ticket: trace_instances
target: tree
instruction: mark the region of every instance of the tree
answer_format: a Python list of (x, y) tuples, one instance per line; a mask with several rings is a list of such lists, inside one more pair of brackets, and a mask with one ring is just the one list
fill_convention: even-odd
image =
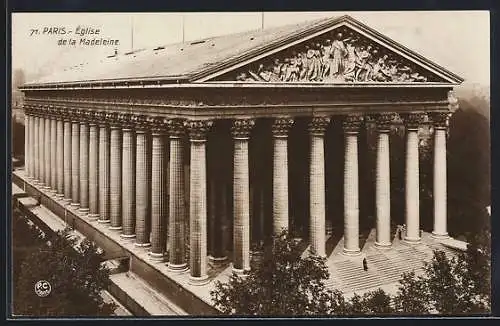
[(410, 273), (404, 274), (398, 293), (394, 299), (397, 312), (405, 314), (415, 314), (436, 313), (448, 315), (469, 314), (478, 314), (490, 312), (491, 308), (490, 283), (491, 259), (490, 261), (489, 231), (485, 229), (484, 236), (477, 236), (471, 239), (466, 253), (459, 253), (456, 257), (447, 257), (443, 251), (435, 251), (433, 259), (424, 267), (424, 274), (420, 276)]
[[(66, 229), (50, 237), (47, 242), (26, 256), (21, 266), (20, 274), (14, 288), (14, 314), (18, 315), (41, 316), (95, 316), (110, 315), (115, 308), (114, 304), (106, 303), (100, 295), (101, 291), (109, 285), (109, 270), (100, 263), (104, 260), (94, 244), (85, 238), (79, 245)], [(40, 297), (35, 294), (35, 284), (41, 280), (49, 281), (52, 290), (47, 297)]]
[(314, 255), (301, 256), (302, 252), (298, 243), (284, 232), (274, 238), (272, 249), (266, 251), (261, 262), (245, 276), (232, 275), (228, 283), (216, 282), (216, 289), (212, 291), (211, 295), (216, 307), (224, 314), (237, 315), (323, 315), (335, 313), (344, 314), (347, 310), (347, 305), (341, 293), (337, 291), (329, 291), (323, 282), (329, 278), (329, 273), (324, 259)]

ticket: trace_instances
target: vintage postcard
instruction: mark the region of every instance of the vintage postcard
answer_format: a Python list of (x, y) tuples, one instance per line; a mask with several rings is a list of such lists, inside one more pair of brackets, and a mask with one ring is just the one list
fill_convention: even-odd
[(357, 12), (29, 13), (12, 13), (12, 214), (11, 317), (54, 317), (167, 316), (171, 317), (222, 316), (302, 317), (491, 315), (490, 76), (490, 18), (488, 11), (443, 11)]

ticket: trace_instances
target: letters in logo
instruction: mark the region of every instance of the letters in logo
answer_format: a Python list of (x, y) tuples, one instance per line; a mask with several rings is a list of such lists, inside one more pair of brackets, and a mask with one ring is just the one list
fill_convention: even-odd
[(35, 285), (35, 293), (40, 297), (45, 297), (49, 295), (51, 291), (51, 286), (49, 282), (44, 280), (39, 280)]

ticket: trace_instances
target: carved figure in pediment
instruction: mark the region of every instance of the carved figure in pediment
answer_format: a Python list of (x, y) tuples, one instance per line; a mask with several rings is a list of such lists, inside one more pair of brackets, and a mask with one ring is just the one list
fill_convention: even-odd
[(325, 39), (325, 44), (321, 45), (321, 51), (320, 49), (321, 54), (322, 72), (322, 78), (324, 78), (329, 75), (330, 71), (331, 71), (332, 61), (332, 56), (331, 58), (332, 53), (332, 49), (331, 40), (327, 39), (326, 41)]
[(338, 33), (336, 38), (333, 42), (331, 46), (331, 55), (330, 76), (337, 76), (343, 73), (345, 68), (344, 65), (345, 58), (347, 54), (347, 50), (343, 40), (342, 39), (343, 36), (342, 33)]
[(368, 81), (372, 68), (370, 62), (372, 58), (371, 51), (372, 47), (373, 46), (369, 45), (367, 47), (361, 46), (359, 51), (357, 53), (357, 60), (356, 65), (358, 69), (357, 70), (355, 75), (355, 79), (356, 81), (360, 81), (360, 77), (364, 72), (364, 81)]

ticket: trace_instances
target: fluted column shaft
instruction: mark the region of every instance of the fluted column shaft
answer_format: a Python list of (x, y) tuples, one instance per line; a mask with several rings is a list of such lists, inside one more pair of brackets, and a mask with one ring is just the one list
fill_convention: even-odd
[(343, 123), (345, 138), (345, 155), (344, 178), (344, 254), (353, 255), (360, 253), (359, 242), (359, 183), (358, 150), (358, 135), (359, 129), (362, 119), (360, 116), (347, 116)]
[(51, 139), (51, 119), (49, 115), (46, 115), (44, 121), (44, 179), (45, 189), (50, 189), (51, 183), (51, 144), (50, 146)]
[(64, 137), (64, 123), (61, 116), (59, 116), (56, 121), (56, 158), (57, 162), (56, 167), (56, 179), (57, 197), (62, 198), (64, 197)]
[(136, 246), (146, 247), (150, 245), (151, 215), (151, 210), (149, 196), (151, 185), (151, 181), (148, 177), (151, 168), (148, 163), (148, 158), (151, 154), (149, 151), (149, 135), (146, 130), (145, 121), (141, 121), (136, 130), (136, 232)]
[(71, 202), (72, 196), (72, 135), (72, 123), (67, 114), (65, 114), (64, 127), (64, 160), (63, 164), (64, 174), (64, 199), (67, 203)]
[(107, 122), (106, 122), (104, 114), (99, 114), (100, 118), (99, 133), (99, 194), (99, 217), (98, 221), (101, 223), (110, 223), (110, 134)]
[(432, 120), (434, 120), (434, 173), (433, 188), (434, 210), (434, 225), (433, 236), (439, 238), (448, 237), (447, 226), (447, 161), (446, 157), (447, 153), (446, 144), (446, 132), (449, 117), (448, 113), (437, 113), (432, 115)]
[(293, 119), (284, 118), (280, 118), (275, 120), (272, 128), (274, 143), (273, 168), (273, 230), (275, 234), (280, 234), (284, 229), (289, 231), (289, 212), (288, 189), (288, 132), (293, 123)]
[(24, 126), (25, 124), (24, 133), (24, 167), (25, 173), (27, 178), (30, 178), (30, 159), (31, 159), (29, 151), (30, 147), (30, 117), (28, 113), (26, 108), (25, 107), (24, 116)]
[(41, 132), (42, 119), (39, 112), (38, 111), (38, 115), (36, 118), (36, 126), (34, 136), (35, 156), (35, 182), (42, 184), (43, 182), (41, 171), (42, 170), (41, 165), (42, 165), (43, 157), (42, 158), (43, 153), (41, 145), (42, 143), (42, 130)]
[(80, 153), (80, 206), (79, 211), (83, 214), (87, 214), (89, 211), (89, 126), (87, 121), (80, 121), (80, 148), (79, 146)]
[(122, 141), (123, 145), (122, 150), (123, 154), (122, 167), (122, 205), (123, 231), (121, 235), (124, 238), (135, 238), (136, 214), (136, 194), (135, 183), (136, 179), (135, 174), (135, 151), (136, 143), (134, 130), (133, 130), (131, 125), (127, 124), (122, 129), (123, 140)]
[(190, 203), (189, 207), (190, 221), (190, 283), (197, 285), (208, 283), (207, 266), (207, 183), (206, 172), (207, 168), (206, 163), (206, 133), (213, 123), (210, 121), (188, 121), (187, 124), (189, 131), (191, 158), (190, 163)]
[(234, 143), (233, 191), (233, 212), (234, 216), (233, 231), (233, 249), (234, 253), (233, 264), (233, 271), (237, 273), (243, 273), (250, 270), (250, 205), (249, 182), (249, 144), (250, 132), (256, 121), (249, 119), (244, 120), (237, 120), (233, 121), (232, 131)]
[(29, 143), (30, 143), (29, 152), (30, 160), (29, 158), (30, 171), (30, 175), (35, 181), (36, 179), (36, 172), (35, 170), (37, 157), (36, 156), (36, 146), (35, 142), (36, 138), (35, 134), (36, 132), (36, 117), (32, 114), (31, 113), (29, 117), (30, 122)]
[(188, 267), (185, 258), (185, 233), (186, 211), (185, 207), (184, 174), (183, 142), (184, 130), (183, 122), (178, 120), (172, 120), (169, 125), (170, 151), (170, 163), (169, 186), (170, 193), (169, 200), (169, 214), (170, 254), (168, 266), (172, 270), (184, 270)]
[(71, 205), (77, 207), (80, 205), (80, 180), (79, 182), (80, 174), (80, 123), (76, 120), (72, 120), (72, 142), (71, 149), (72, 153), (71, 166), (71, 171), (72, 179), (71, 177), (72, 191), (72, 200)]
[(327, 117), (313, 117), (309, 124), (309, 129), (311, 145), (309, 173), (310, 173), (310, 241), (311, 251), (316, 255), (322, 257), (326, 257), (325, 240), (325, 218), (326, 214), (325, 209), (325, 178), (324, 135), (326, 128), (331, 120)]
[(390, 208), (390, 164), (389, 139), (390, 123), (393, 119), (393, 115), (387, 114), (382, 114), (377, 117), (378, 140), (377, 149), (376, 182), (376, 217), (377, 221), (376, 230), (376, 240), (375, 245), (382, 247), (387, 247), (391, 245), (390, 222), (390, 217), (391, 213)]
[(151, 250), (149, 253), (152, 259), (158, 261), (163, 261), (166, 248), (166, 236), (167, 208), (166, 197), (167, 193), (166, 180), (166, 159), (165, 155), (166, 151), (166, 127), (162, 121), (156, 120), (152, 132), (152, 171), (151, 194)]
[(122, 139), (120, 126), (116, 124), (112, 124), (110, 129), (110, 224), (111, 222), (110, 229), (117, 230), (122, 230), (122, 214), (121, 207), (122, 203), (121, 199), (122, 193), (122, 175), (121, 171), (122, 167), (122, 156), (121, 143)]
[(418, 136), (418, 126), (422, 116), (415, 114), (405, 115), (405, 121), (407, 129), (406, 132), (407, 141), (406, 146), (406, 190), (405, 194), (406, 204), (406, 229), (405, 240), (408, 242), (418, 242), (420, 238), (419, 199), (419, 151), (418, 147), (419, 143)]
[(89, 218), (96, 220), (99, 218), (99, 127), (95, 121), (91, 121), (89, 124), (89, 214)]
[(38, 142), (39, 150), (39, 184), (44, 187), (46, 179), (45, 172), (45, 152), (46, 154), (45, 145), (45, 113), (46, 112), (42, 111), (40, 116), (39, 123), (39, 138)]
[(53, 110), (53, 114), (50, 118), (50, 184), (51, 192), (56, 193), (57, 191), (57, 121), (55, 116), (55, 112)]

